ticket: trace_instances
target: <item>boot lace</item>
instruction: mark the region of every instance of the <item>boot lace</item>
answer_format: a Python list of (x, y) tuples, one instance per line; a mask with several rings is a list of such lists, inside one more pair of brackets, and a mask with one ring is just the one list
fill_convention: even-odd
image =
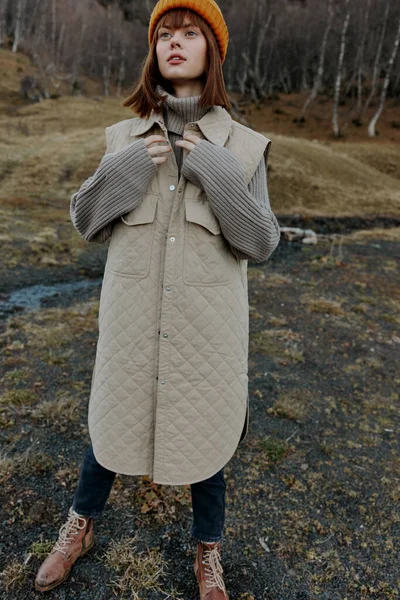
[(81, 516), (70, 508), (68, 518), (66, 522), (62, 525), (59, 531), (59, 538), (55, 544), (54, 549), (62, 553), (62, 554), (66, 554), (67, 550), (67, 546), (74, 540), (73, 536), (78, 535), (79, 531), (85, 528), (87, 523), (86, 518)]
[(213, 547), (204, 546), (203, 553), (203, 559), (202, 561), (205, 566), (206, 584), (207, 587), (213, 587), (218, 586), (226, 595), (226, 590), (224, 582), (222, 577), (223, 569), (221, 563), (221, 558), (219, 550), (219, 546), (217, 544)]

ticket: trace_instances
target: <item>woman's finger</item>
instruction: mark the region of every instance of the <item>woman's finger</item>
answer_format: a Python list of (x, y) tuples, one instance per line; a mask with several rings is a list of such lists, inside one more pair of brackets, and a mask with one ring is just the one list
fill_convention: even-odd
[(169, 146), (163, 146), (157, 145), (159, 146), (148, 147), (147, 150), (149, 154), (153, 156), (162, 153), (167, 153), (172, 151), (172, 148)]
[(184, 148), (189, 150), (190, 152), (195, 146), (195, 144), (185, 140), (179, 140), (176, 142), (176, 146), (177, 145)]
[(165, 137), (161, 135), (155, 134), (153, 135), (151, 135), (144, 139), (146, 146), (148, 146), (153, 143), (158, 142), (164, 142), (168, 143)]

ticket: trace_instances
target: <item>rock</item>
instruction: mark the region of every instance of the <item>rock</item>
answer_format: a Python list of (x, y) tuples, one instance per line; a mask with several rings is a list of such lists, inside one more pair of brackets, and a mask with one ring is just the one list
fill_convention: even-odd
[(295, 241), (302, 240), (303, 243), (308, 244), (317, 244), (318, 239), (316, 234), (313, 230), (309, 229), (303, 229), (295, 227), (281, 227), (280, 230), (283, 237), (285, 239), (288, 241)]

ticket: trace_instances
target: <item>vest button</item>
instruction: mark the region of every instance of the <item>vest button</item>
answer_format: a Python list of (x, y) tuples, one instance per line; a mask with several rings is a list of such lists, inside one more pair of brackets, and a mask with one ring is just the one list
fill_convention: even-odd
[(171, 287), (167, 287), (166, 289), (167, 291), (171, 291)]
[(170, 191), (174, 191), (175, 189), (175, 185), (170, 185), (169, 188)]
[(173, 242), (175, 241), (175, 237), (170, 237), (170, 241)]
[(165, 384), (166, 383), (164, 379), (163, 381), (162, 379), (161, 384)]
[(168, 338), (168, 334), (166, 333), (164, 333), (163, 336), (164, 338)]

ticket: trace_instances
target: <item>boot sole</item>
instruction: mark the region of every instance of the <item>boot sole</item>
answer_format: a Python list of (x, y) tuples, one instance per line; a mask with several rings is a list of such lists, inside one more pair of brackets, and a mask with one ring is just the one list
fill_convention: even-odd
[[(43, 592), (51, 590), (60, 585), (67, 580), (71, 572), (73, 565), (72, 565), (65, 574), (62, 579), (54, 583), (47, 586), (40, 586), (35, 582), (35, 589), (38, 591)], [(81, 554), (78, 556), (76, 560), (77, 560), (82, 557), (90, 551), (93, 547), (95, 543), (94, 539), (93, 539), (91, 544), (83, 550)]]

